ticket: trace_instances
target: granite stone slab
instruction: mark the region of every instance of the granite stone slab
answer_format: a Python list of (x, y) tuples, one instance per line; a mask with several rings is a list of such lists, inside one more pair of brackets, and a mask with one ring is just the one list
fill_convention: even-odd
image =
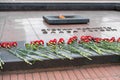
[(111, 3), (103, 3), (105, 2), (101, 3), (96, 3), (98, 2), (94, 3), (95, 2), (91, 3), (0, 3), (0, 11), (22, 11), (26, 10), (24, 11), (28, 10), (26, 11), (33, 10), (43, 10), (41, 11), (46, 10), (116, 10), (116, 5), (120, 4), (120, 3), (113, 3), (115, 2)]
[[(30, 65), (26, 63), (22, 60), (13, 55), (5, 50), (1, 49), (0, 50), (0, 55), (2, 59), (3, 59), (5, 63), (4, 67), (2, 71), (7, 71), (20, 70), (35, 69), (43, 69), (52, 68), (63, 67), (78, 66), (93, 64), (98, 64), (113, 63), (119, 63), (120, 61), (120, 56), (116, 55), (110, 54), (99, 55), (94, 52), (92, 54), (90, 57), (93, 59), (91, 60), (89, 60), (77, 54), (72, 54), (71, 57), (75, 58), (72, 60), (66, 59), (68, 58), (61, 59), (57, 57), (56, 57), (53, 59), (44, 58), (40, 57), (40, 59), (44, 60), (42, 61), (37, 61), (32, 65)], [(19, 42), (18, 45), (19, 43), (19, 47), (24, 48), (23, 46), (25, 42)], [(34, 60), (32, 60), (28, 58), (28, 60), (32, 61)]]
[(116, 4), (116, 10), (119, 11), (120, 11), (120, 4)]
[(76, 15), (64, 15), (65, 19), (61, 19), (57, 16), (43, 16), (43, 19), (49, 24), (86, 24), (90, 21), (89, 20), (88, 18), (84, 18), (80, 16)]

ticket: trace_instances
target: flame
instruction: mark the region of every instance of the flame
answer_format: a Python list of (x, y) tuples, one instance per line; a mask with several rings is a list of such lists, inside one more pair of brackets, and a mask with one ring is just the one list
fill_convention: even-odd
[(61, 15), (59, 15), (60, 20), (61, 19), (65, 19), (65, 16)]

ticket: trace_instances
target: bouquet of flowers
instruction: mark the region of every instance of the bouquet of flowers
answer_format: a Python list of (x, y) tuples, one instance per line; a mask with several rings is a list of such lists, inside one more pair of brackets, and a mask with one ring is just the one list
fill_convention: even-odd
[(84, 46), (82, 47), (92, 50), (101, 55), (105, 52), (106, 53), (116, 54), (119, 55), (120, 51), (120, 38), (116, 39), (114, 38), (116, 37), (108, 38), (101, 38), (89, 36), (81, 36), (80, 46)]
[(88, 56), (90, 56), (89, 52), (84, 51), (83, 49), (79, 47), (78, 40), (77, 36), (72, 36), (74, 37), (70, 37), (67, 42), (67, 44), (60, 44), (61, 47), (66, 50), (70, 51), (71, 53), (78, 54), (82, 56), (88, 58), (86, 59), (93, 60)]
[[(120, 38), (116, 39), (114, 38), (116, 37), (106, 38), (102, 38), (90, 36), (81, 36), (78, 40), (78, 37), (76, 36), (72, 36), (65, 42), (64, 38), (56, 39), (52, 39), (50, 40), (45, 44), (44, 40), (38, 40), (32, 41), (29, 43), (25, 43), (25, 48), (18, 48), (18, 43), (16, 42), (1, 42), (0, 44), (0, 48), (6, 50), (10, 53), (16, 56), (25, 62), (31, 65), (33, 64), (32, 61), (40, 61), (45, 60), (42, 58), (47, 58), (52, 59), (59, 58), (64, 59), (66, 58), (70, 60), (75, 59), (72, 56), (72, 54), (77, 54), (82, 56), (90, 60), (92, 60), (92, 58), (90, 56), (94, 53), (90, 52), (93, 51), (99, 55), (103, 55), (105, 53), (120, 55)], [(0, 56), (0, 67), (2, 70), (4, 63), (4, 62)]]
[(64, 59), (64, 57), (70, 59), (70, 60), (73, 59), (70, 55), (69, 53), (71, 53), (69, 51), (65, 50), (62, 49), (60, 45), (60, 43), (64, 43), (64, 39), (62, 38), (61, 37), (57, 43), (57, 39), (50, 40), (47, 44), (47, 46), (45, 46), (49, 49), (47, 50), (50, 51), (57, 56), (62, 59)]
[[(17, 46), (17, 43), (15, 42), (1, 42), (0, 44), (0, 48), (5, 49), (6, 47), (6, 49)], [(4, 65), (4, 61), (0, 58), (0, 68), (3, 69), (2, 65), (3, 66)]]

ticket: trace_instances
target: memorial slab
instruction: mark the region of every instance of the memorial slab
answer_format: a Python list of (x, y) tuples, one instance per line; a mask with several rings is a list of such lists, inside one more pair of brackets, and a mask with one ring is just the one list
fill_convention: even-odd
[[(120, 30), (119, 26), (120, 24), (120, 19), (119, 12), (115, 11), (56, 11), (39, 11), (33, 12), (28, 11), (24, 12), (0, 12), (0, 17), (2, 17), (2, 20), (6, 19), (4, 20), (6, 21), (1, 21), (1, 24), (5, 24), (0, 29), (3, 29), (0, 31), (2, 35), (2, 36), (0, 40), (3, 42), (4, 41), (17, 41), (18, 43), (18, 47), (24, 48), (24, 44), (34, 40), (38, 40), (42, 39), (46, 42), (45, 43), (52, 39), (56, 38), (57, 39), (61, 38), (61, 37), (65, 39), (65, 41), (69, 39), (70, 37), (75, 35), (76, 36), (79, 38), (83, 35), (90, 35), (95, 37), (108, 38), (115, 36), (113, 37), (119, 38), (120, 36), (119, 34)], [(32, 65), (29, 65), (25, 63), (25, 62), (13, 55), (7, 52), (6, 50), (0, 49), (0, 57), (5, 61), (5, 65), (4, 66), (3, 71), (10, 70), (17, 70), (24, 69), (22, 70), (37, 68), (49, 68), (67, 66), (78, 66), (92, 64), (111, 63), (119, 63), (120, 61), (120, 56), (114, 55), (105, 54), (101, 56), (93, 52), (94, 55), (90, 57), (94, 60), (89, 60), (79, 55), (75, 54), (74, 54), (70, 56), (74, 57), (74, 60), (70, 60), (65, 58), (66, 59), (62, 60), (58, 58), (53, 59), (53, 60), (45, 58), (40, 58), (44, 60), (43, 61), (39, 61)], [(58, 14), (62, 14), (67, 14), (71, 15), (74, 14), (78, 15), (79, 14), (84, 17), (88, 17), (90, 20), (91, 21), (87, 24), (73, 24), (55, 25), (50, 25), (45, 22), (44, 21), (42, 17), (43, 15), (47, 15), (49, 14), (53, 15)]]

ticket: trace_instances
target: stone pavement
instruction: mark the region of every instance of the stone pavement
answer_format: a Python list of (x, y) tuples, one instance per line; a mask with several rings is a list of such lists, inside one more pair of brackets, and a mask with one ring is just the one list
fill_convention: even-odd
[(51, 71), (40, 71), (39, 69), (33, 70), (20, 71), (6, 72), (1, 72), (0, 75), (0, 80), (120, 80), (120, 64), (103, 64), (101, 65), (89, 65), (80, 67), (64, 68), (55, 70), (55, 69)]

